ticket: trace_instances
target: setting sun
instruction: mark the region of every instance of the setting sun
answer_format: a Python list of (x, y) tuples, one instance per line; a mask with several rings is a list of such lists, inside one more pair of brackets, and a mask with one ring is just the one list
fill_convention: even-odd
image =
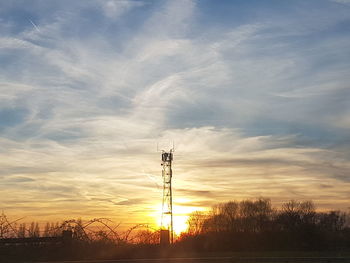
[(181, 233), (186, 231), (188, 226), (187, 223), (188, 217), (190, 216), (176, 216), (175, 214), (173, 224), (174, 232), (176, 235), (180, 235)]
[[(190, 214), (195, 211), (204, 211), (205, 209), (201, 207), (189, 206), (184, 206), (174, 205), (173, 210), (173, 228), (175, 235), (180, 235), (181, 233), (186, 231), (188, 227), (187, 222)], [(156, 227), (154, 228), (160, 228), (161, 226), (161, 218), (162, 208), (161, 204), (159, 204), (156, 211), (150, 215), (150, 216), (154, 218), (156, 223)], [(185, 201), (181, 199), (180, 199), (176, 201)]]

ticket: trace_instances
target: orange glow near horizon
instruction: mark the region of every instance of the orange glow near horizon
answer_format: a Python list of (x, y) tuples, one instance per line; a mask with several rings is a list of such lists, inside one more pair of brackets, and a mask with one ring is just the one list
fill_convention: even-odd
[(173, 220), (173, 224), (174, 232), (176, 235), (180, 235), (182, 232), (186, 232), (188, 227), (187, 221), (189, 217), (188, 215), (184, 215), (178, 216), (175, 215)]
[[(197, 211), (203, 211), (206, 209), (202, 207), (190, 206), (174, 205), (173, 208), (173, 225), (174, 233), (179, 236), (182, 232), (186, 232), (188, 227), (187, 222), (189, 217), (192, 212)], [(160, 228), (161, 226), (161, 217), (162, 209), (161, 204), (159, 204), (157, 209), (154, 214), (149, 215), (155, 218), (155, 222), (156, 228)]]

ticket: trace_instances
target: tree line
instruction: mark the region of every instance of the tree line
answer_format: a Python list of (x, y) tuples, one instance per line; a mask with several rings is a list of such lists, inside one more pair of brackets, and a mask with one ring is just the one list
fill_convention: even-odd
[[(271, 200), (266, 198), (259, 198), (254, 200), (232, 201), (218, 204), (213, 206), (209, 212), (194, 212), (189, 216), (187, 232), (179, 236), (174, 244), (165, 248), (159, 245), (159, 229), (152, 229), (145, 225), (136, 225), (125, 231), (118, 231), (118, 226), (103, 218), (84, 221), (80, 219), (63, 221), (62, 223), (48, 223), (40, 228), (39, 224), (35, 222), (28, 224), (10, 221), (3, 213), (0, 217), (0, 260), (6, 262), (18, 260), (46, 261), (51, 260), (113, 259), (122, 258), (138, 258), (175, 257), (182, 255), (199, 254), (218, 255), (222, 252), (267, 251), (336, 251), (337, 253), (350, 252), (350, 233), (349, 214), (339, 211), (331, 211), (325, 212), (317, 211), (312, 201), (298, 201), (292, 200), (285, 203), (279, 208), (272, 207)], [(63, 231), (72, 231), (72, 240), (68, 243), (39, 243), (20, 245), (8, 245), (1, 243), (1, 239), (12, 237), (47, 237), (62, 236)], [(95, 228), (89, 228), (96, 224)]]
[(30, 224), (24, 223), (16, 224), (18, 223), (9, 224), (5, 224), (0, 222), (0, 238), (23, 238), (30, 237), (28, 238), (44, 237), (56, 237), (62, 235), (62, 230), (61, 226), (58, 222), (54, 223), (47, 222), (44, 227), (40, 227), (39, 222), (31, 222)]
[(197, 211), (191, 214), (188, 221), (188, 231), (181, 236), (181, 243), (185, 246), (193, 248), (211, 250), (252, 250), (301, 250), (350, 249), (350, 235), (349, 214), (339, 211), (317, 212), (313, 201), (300, 201), (292, 200), (282, 204), (281, 208), (273, 208), (270, 199), (264, 198), (259, 198), (254, 200), (233, 201), (217, 204), (207, 213)]

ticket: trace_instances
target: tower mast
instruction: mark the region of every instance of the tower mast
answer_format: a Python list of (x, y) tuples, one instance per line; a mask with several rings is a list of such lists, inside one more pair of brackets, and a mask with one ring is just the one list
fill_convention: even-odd
[(163, 189), (162, 209), (161, 222), (161, 227), (160, 244), (166, 244), (173, 243), (174, 239), (173, 224), (172, 199), (172, 169), (173, 151), (173, 147), (169, 152), (162, 150), (162, 164), (161, 162), (162, 167)]

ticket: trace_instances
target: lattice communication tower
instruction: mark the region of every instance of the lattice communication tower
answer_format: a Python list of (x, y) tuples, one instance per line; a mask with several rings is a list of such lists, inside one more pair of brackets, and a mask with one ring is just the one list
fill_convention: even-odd
[(174, 237), (173, 228), (173, 223), (172, 200), (172, 164), (174, 148), (169, 151), (165, 151), (163, 150), (161, 155), (162, 159), (162, 164), (161, 162), (162, 167), (163, 189), (162, 212), (161, 219), (161, 223), (160, 244), (166, 245), (173, 242)]

